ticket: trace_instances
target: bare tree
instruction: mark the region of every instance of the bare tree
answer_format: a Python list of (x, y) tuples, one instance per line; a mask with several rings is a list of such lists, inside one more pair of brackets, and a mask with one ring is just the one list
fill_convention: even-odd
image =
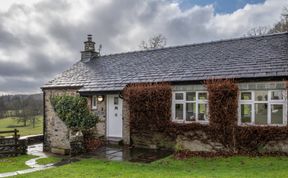
[(148, 39), (150, 40), (146, 41), (142, 41), (139, 46), (141, 49), (145, 49), (145, 50), (149, 49), (153, 49), (162, 48), (166, 46), (166, 41), (167, 43), (166, 37), (161, 34), (157, 34), (159, 35), (156, 35)]
[(249, 30), (245, 36), (256, 36), (268, 34), (270, 32), (270, 28), (266, 26), (259, 26), (261, 27), (256, 27)]
[(266, 26), (262, 26), (250, 29), (244, 36), (255, 36), (269, 34), (275, 33), (288, 32), (288, 7), (287, 7), (283, 9), (283, 13), (281, 14), (281, 18), (279, 22), (278, 22), (271, 28), (270, 28)]
[(278, 23), (275, 24), (273, 28), (269, 31), (269, 33), (273, 33), (288, 32), (288, 8), (286, 8), (288, 7), (284, 8), (281, 19)]

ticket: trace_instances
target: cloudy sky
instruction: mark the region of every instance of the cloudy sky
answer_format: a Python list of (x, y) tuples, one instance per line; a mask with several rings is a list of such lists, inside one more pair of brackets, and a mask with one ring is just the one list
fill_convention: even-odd
[(29, 93), (40, 92), (40, 86), (79, 60), (83, 46), (82, 42), (86, 39), (86, 35), (91, 33), (97, 45), (102, 44), (103, 48), (102, 54), (106, 54), (134, 50), (138, 50), (141, 41), (160, 33), (167, 37), (167, 45), (169, 46), (224, 39), (243, 36), (249, 29), (259, 26), (271, 26), (279, 20), (283, 7), (288, 6), (288, 0), (72, 0), (0, 0), (0, 93)]

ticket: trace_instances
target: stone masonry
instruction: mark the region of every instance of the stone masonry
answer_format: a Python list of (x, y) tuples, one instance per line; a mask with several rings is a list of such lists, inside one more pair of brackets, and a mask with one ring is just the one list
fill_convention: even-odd
[[(44, 145), (44, 150), (49, 152), (53, 152), (61, 154), (68, 154), (70, 150), (69, 130), (61, 119), (57, 115), (54, 110), (51, 104), (50, 98), (54, 96), (58, 96), (67, 95), (74, 96), (79, 95), (77, 87), (76, 89), (47, 89), (43, 90), (44, 96), (45, 112)], [(106, 132), (106, 98), (101, 102), (97, 101), (97, 109), (93, 110), (91, 109), (92, 97), (87, 97), (88, 107), (92, 112), (96, 113), (99, 117), (99, 121), (96, 126), (95, 135), (97, 138), (105, 136)]]
[(106, 135), (106, 101), (106, 97), (104, 97), (104, 101), (101, 102), (97, 101), (97, 109), (92, 109), (92, 96), (91, 96), (87, 98), (88, 100), (88, 106), (91, 110), (93, 112), (98, 116), (99, 116), (99, 121), (96, 126), (96, 133), (98, 137), (102, 137)]
[(125, 145), (129, 145), (130, 143), (130, 127), (129, 112), (129, 107), (128, 103), (124, 100), (123, 101), (123, 110), (122, 108), (123, 112), (122, 110), (123, 114), (122, 112), (123, 120), (123, 142)]
[(45, 89), (47, 90), (43, 90), (44, 96), (44, 107), (45, 105), (44, 113), (45, 117), (44, 140), (44, 151), (61, 153), (62, 154), (67, 154), (70, 149), (69, 137), (69, 133), (68, 129), (64, 123), (57, 115), (54, 110), (50, 100), (53, 96), (71, 95), (74, 96), (78, 95), (77, 90), (75, 89)]

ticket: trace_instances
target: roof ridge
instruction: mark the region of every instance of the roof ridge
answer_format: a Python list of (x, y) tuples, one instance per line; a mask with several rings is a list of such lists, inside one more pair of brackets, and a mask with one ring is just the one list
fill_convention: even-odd
[(239, 37), (227, 39), (223, 39), (212, 41), (214, 40), (210, 41), (197, 43), (186, 44), (173, 46), (164, 47), (155, 49), (141, 50), (137, 50), (125, 52), (114, 53), (110, 54), (102, 55), (99, 57), (104, 57), (120, 55), (127, 54), (139, 53), (146, 52), (158, 51), (162, 50), (178, 48), (185, 47), (196, 46), (210, 44), (226, 42), (233, 41), (243, 40), (250, 39), (260, 38), (274, 36), (283, 35), (287, 34), (288, 36), (288, 32), (280, 32), (282, 33), (264, 34), (266, 35), (249, 36)]

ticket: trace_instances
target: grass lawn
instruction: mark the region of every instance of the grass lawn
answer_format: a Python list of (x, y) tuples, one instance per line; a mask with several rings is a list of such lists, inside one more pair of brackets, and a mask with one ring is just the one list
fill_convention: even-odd
[[(13, 118), (10, 117), (6, 118), (0, 119), (0, 131), (4, 131), (9, 130), (18, 129), (19, 131), (20, 136), (33, 135), (38, 134), (42, 134), (43, 132), (43, 118), (42, 116), (38, 116), (36, 120), (35, 128), (32, 127), (32, 123), (30, 126), (29, 124), (31, 123), (27, 122), (27, 127), (23, 127), (23, 123), (17, 123), (17, 120)], [(1, 134), (1, 136), (5, 136), (4, 134)], [(10, 134), (6, 134), (6, 137), (8, 135), (12, 135)]]
[(38, 159), (37, 162), (37, 163), (41, 165), (47, 165), (45, 164), (55, 163), (61, 161), (61, 158), (55, 157), (49, 157), (47, 158)]
[(258, 158), (242, 157), (221, 158), (193, 158), (185, 160), (175, 160), (172, 158), (168, 158), (149, 164), (131, 163), (125, 162), (107, 161), (91, 159), (87, 159), (67, 165), (43, 171), (18, 176), (16, 177), (35, 178), (51, 178), (55, 177), (60, 178), (75, 178), (82, 177), (80, 178), (103, 177), (121, 177), (125, 178), (130, 177), (137, 178), (154, 177), (158, 178), (191, 177), (207, 178), (214, 177), (236, 178), (241, 177), (259, 177), (264, 178), (271, 177), (275, 178), (282, 177), (287, 177), (288, 173), (288, 157), (264, 157)]
[(21, 170), (31, 168), (25, 165), (25, 161), (35, 158), (35, 156), (28, 155), (24, 155), (22, 156), (7, 158), (0, 158), (0, 173), (11, 172)]

